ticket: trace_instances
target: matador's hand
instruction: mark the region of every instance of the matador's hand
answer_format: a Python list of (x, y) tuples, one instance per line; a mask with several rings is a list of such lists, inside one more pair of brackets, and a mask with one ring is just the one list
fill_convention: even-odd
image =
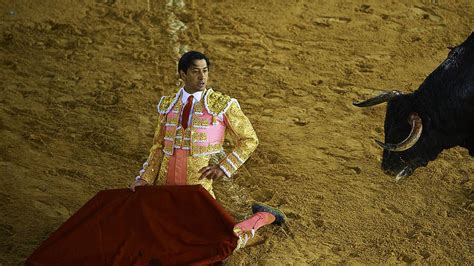
[(207, 178), (208, 179), (214, 180), (221, 177), (225, 175), (225, 174), (221, 168), (217, 165), (212, 165), (214, 166), (208, 166), (203, 168), (199, 170), (199, 173), (201, 173), (201, 177), (200, 175), (199, 179)]
[(137, 186), (141, 186), (148, 185), (148, 182), (142, 179), (138, 179), (136, 180), (132, 183), (131, 183), (129, 187), (134, 193)]

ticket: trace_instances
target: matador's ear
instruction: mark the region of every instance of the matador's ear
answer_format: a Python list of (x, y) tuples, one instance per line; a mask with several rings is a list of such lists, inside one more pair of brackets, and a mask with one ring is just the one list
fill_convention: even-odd
[(186, 75), (186, 71), (185, 73), (183, 70), (180, 70), (179, 72), (179, 76), (182, 80)]

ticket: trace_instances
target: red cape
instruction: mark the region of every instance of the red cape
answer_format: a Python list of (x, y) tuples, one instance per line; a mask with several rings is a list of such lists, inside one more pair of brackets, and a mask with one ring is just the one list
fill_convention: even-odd
[(26, 261), (26, 265), (191, 265), (212, 264), (223, 260), (230, 255), (237, 245), (237, 238), (233, 233), (234, 220), (201, 185), (195, 186), (156, 186), (138, 187), (135, 193), (127, 189), (103, 190), (91, 199), (43, 242)]

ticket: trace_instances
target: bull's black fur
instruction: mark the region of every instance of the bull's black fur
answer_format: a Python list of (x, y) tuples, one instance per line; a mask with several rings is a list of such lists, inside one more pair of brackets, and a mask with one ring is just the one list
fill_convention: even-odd
[(385, 143), (398, 143), (408, 135), (411, 127), (407, 122), (409, 115), (414, 112), (419, 114), (423, 123), (423, 131), (421, 137), (413, 147), (403, 152), (392, 152), (385, 150), (383, 155), (382, 168), (393, 175), (399, 172), (408, 165), (412, 171), (420, 166), (426, 166), (428, 162), (435, 159), (442, 150), (457, 146), (468, 148), (470, 156), (474, 156), (474, 31), (462, 44), (452, 49), (445, 61), (432, 72), (415, 92), (397, 96), (389, 101), (386, 112), (385, 127)]

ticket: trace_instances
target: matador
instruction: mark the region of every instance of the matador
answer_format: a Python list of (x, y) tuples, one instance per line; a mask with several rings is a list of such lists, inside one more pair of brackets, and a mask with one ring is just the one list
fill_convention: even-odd
[[(201, 185), (215, 198), (213, 190), (213, 181), (217, 178), (230, 178), (250, 156), (258, 146), (258, 139), (256, 133), (249, 120), (242, 110), (237, 100), (207, 87), (210, 61), (203, 53), (192, 51), (184, 54), (179, 61), (178, 70), (180, 77), (184, 82), (184, 86), (177, 91), (174, 95), (161, 97), (157, 107), (159, 115), (159, 120), (155, 133), (152, 146), (148, 157), (135, 181), (131, 185), (132, 191), (136, 186), (147, 185)], [(256, 230), (265, 225), (273, 223), (282, 225), (286, 216), (280, 211), (264, 204), (255, 204), (251, 207), (254, 214), (250, 218), (235, 225), (234, 232), (240, 238), (239, 245), (244, 246), (250, 236), (254, 236)], [(237, 141), (232, 151), (226, 154), (223, 147), (226, 131)]]

